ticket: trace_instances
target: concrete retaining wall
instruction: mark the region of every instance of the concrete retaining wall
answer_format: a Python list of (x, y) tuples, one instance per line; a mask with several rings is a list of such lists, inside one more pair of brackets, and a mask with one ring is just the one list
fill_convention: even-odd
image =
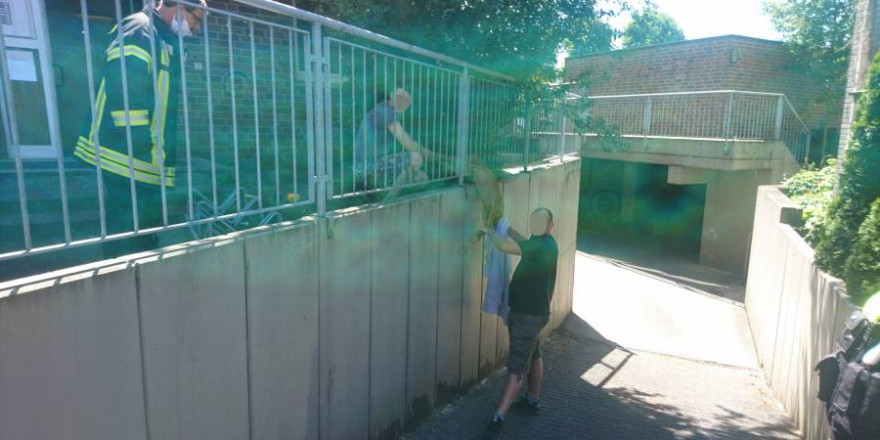
[(757, 201), (745, 304), (758, 356), (769, 384), (807, 440), (826, 440), (829, 436), (823, 405), (816, 397), (818, 390), (818, 379), (812, 369), (819, 359), (829, 352), (847, 317), (853, 309), (848, 301), (841, 281), (826, 274), (815, 266), (812, 249), (791, 226), (780, 222), (783, 211), (797, 207), (776, 186), (764, 186), (759, 188)]
[[(472, 187), (461, 187), (423, 195), (384, 206), (366, 207), (229, 236), (12, 282), (0, 284), (0, 438), (12, 440), (49, 439), (317, 439), (366, 439), (395, 438), (427, 417), (431, 412), (503, 365), (508, 349), (506, 327), (498, 318), (482, 314), (482, 239), (475, 234), (480, 204)], [(554, 329), (571, 310), (580, 161), (572, 161), (518, 175), (502, 183), (512, 225), (526, 231), (529, 212), (539, 205), (554, 209), (561, 260), (551, 323)]]

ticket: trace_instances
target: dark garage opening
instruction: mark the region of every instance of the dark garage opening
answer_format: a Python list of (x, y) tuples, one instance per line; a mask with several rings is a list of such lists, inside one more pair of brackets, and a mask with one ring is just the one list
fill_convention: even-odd
[(669, 166), (594, 159), (584, 159), (579, 206), (578, 229), (578, 249), (590, 253), (612, 256), (625, 256), (632, 253), (666, 256), (698, 263), (706, 198), (706, 185), (674, 185), (667, 183)]

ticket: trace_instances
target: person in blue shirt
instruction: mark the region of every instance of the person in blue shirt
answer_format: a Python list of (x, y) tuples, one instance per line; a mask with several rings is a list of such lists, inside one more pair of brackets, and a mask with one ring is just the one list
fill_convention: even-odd
[(405, 89), (397, 88), (389, 94), (387, 100), (381, 102), (368, 112), (361, 122), (355, 137), (353, 171), (355, 182), (359, 184), (366, 190), (390, 187), (389, 197), (395, 197), (403, 185), (427, 181), (429, 176), (421, 169), (425, 159), (432, 156), (432, 152), (415, 141), (402, 126), (399, 116), (412, 105), (412, 97)]

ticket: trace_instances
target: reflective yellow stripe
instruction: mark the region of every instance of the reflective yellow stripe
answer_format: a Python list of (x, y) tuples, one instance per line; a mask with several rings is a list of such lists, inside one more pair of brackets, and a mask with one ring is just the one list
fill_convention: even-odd
[[(130, 126), (144, 126), (150, 124), (148, 112), (147, 110), (132, 110), (128, 112)], [(126, 113), (123, 109), (119, 111), (110, 111), (114, 121), (114, 125), (118, 127), (126, 127)]]
[(158, 98), (156, 101), (156, 107), (151, 124), (151, 130), (153, 134), (153, 147), (151, 150), (151, 158), (154, 163), (159, 163), (160, 160), (157, 153), (159, 146), (163, 149), (161, 155), (164, 160), (164, 151), (165, 141), (164, 136), (169, 94), (169, 85), (170, 79), (167, 71), (161, 70), (158, 75), (158, 82), (157, 86)]
[[(127, 177), (129, 177), (129, 157), (106, 147), (100, 148), (101, 166), (102, 169)], [(135, 178), (137, 180), (158, 185), (160, 181), (160, 171), (158, 166), (136, 159), (132, 159), (132, 165), (135, 171)], [(75, 152), (76, 156), (93, 165), (96, 165), (94, 145), (89, 142), (84, 138), (80, 136)], [(174, 186), (175, 167), (165, 167), (165, 181), (167, 186)]]
[[(112, 149), (103, 146), (100, 151), (102, 160), (114, 162), (127, 168), (129, 161), (129, 156)], [(149, 163), (133, 157), (132, 161), (135, 168), (144, 172), (152, 174), (157, 176), (160, 175), (160, 169), (157, 163)], [(79, 137), (78, 146), (82, 145), (82, 147), (94, 154), (95, 148), (94, 144), (81, 137)], [(174, 167), (166, 167), (165, 170), (166, 177), (174, 177), (175, 171)]]
[[(130, 171), (127, 165), (122, 165), (115, 162), (105, 160), (102, 154), (101, 167), (104, 171), (108, 171), (121, 176), (130, 178)], [(90, 164), (97, 166), (95, 158), (94, 150), (79, 142), (74, 153), (77, 157)], [(159, 176), (136, 169), (135, 168), (134, 179), (137, 181), (150, 184), (160, 185), (160, 180)], [(165, 183), (166, 186), (174, 186), (174, 179), (166, 174)], [(107, 150), (105, 148), (101, 148), (102, 153)]]
[(96, 109), (97, 119), (93, 121), (90, 132), (89, 139), (93, 144), (95, 140), (95, 132), (98, 127), (100, 127), (103, 118), (103, 114), (106, 101), (105, 80), (106, 79), (102, 79), (100, 84), (98, 93), (96, 97)]
[[(150, 53), (136, 45), (124, 45), (125, 56), (134, 56), (142, 60), (150, 66), (151, 66), (152, 58)], [(106, 61), (108, 62), (119, 58), (122, 50), (118, 47), (111, 47), (106, 52)]]

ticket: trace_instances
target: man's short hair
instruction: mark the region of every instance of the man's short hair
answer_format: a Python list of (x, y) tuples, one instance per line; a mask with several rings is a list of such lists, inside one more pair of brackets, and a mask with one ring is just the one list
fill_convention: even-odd
[(412, 98), (410, 94), (405, 89), (401, 88), (395, 88), (389, 95), (388, 99), (396, 104), (399, 100), (408, 104), (412, 104)]
[(540, 207), (536, 209), (535, 208), (534, 212), (538, 212), (542, 211), (546, 213), (548, 217), (549, 221), (550, 222), (547, 223), (552, 224), (553, 220), (553, 215), (552, 211), (545, 207)]

